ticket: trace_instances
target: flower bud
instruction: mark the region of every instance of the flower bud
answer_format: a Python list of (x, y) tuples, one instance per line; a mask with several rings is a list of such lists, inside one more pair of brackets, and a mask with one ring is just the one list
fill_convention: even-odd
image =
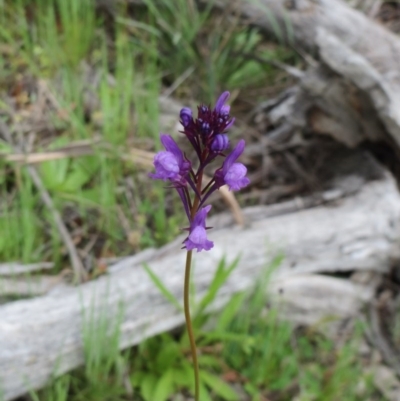
[(189, 124), (192, 119), (192, 112), (190, 108), (185, 107), (181, 109), (180, 114), (180, 118), (183, 126), (186, 128)]
[(214, 139), (211, 145), (211, 150), (213, 150), (215, 152), (221, 152), (227, 149), (229, 145), (229, 140), (227, 135), (225, 134), (217, 134)]
[(202, 122), (201, 125), (201, 131), (203, 135), (208, 135), (210, 131), (210, 124), (207, 122)]
[(199, 112), (203, 114), (205, 114), (209, 112), (209, 108), (205, 105), (201, 105), (199, 108)]

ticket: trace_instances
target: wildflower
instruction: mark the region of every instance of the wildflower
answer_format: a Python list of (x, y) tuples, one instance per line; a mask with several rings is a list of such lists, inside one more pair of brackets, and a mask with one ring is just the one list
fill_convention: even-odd
[(150, 177), (156, 179), (162, 179), (165, 181), (169, 180), (175, 183), (185, 185), (186, 183), (185, 177), (188, 175), (192, 164), (185, 159), (183, 153), (176, 143), (170, 135), (161, 134), (160, 139), (166, 150), (167, 151), (162, 151), (156, 154), (154, 158), (154, 165), (156, 170), (156, 174), (150, 174)]
[(188, 238), (184, 242), (185, 246), (188, 251), (190, 250), (197, 249), (197, 253), (203, 250), (209, 251), (214, 245), (213, 242), (207, 239), (206, 230), (206, 224), (205, 222), (207, 215), (211, 208), (211, 204), (199, 210), (194, 217), (190, 225), (189, 234)]
[(164, 180), (170, 182), (171, 186), (176, 189), (181, 200), (190, 225), (189, 234), (184, 244), (188, 251), (195, 249), (199, 252), (203, 250), (208, 250), (213, 247), (213, 243), (207, 239), (205, 219), (212, 206), (203, 206), (205, 202), (212, 193), (224, 185), (228, 185), (229, 189), (235, 191), (245, 187), (249, 184), (249, 180), (246, 176), (247, 170), (243, 164), (236, 161), (244, 150), (245, 142), (241, 140), (220, 166), (216, 168), (212, 181), (203, 189), (202, 180), (204, 169), (216, 159), (225, 157), (224, 153), (228, 148), (230, 143), (227, 133), (228, 128), (233, 124), (234, 120), (230, 115), (230, 106), (226, 104), (229, 97), (229, 92), (223, 92), (218, 99), (213, 109), (203, 104), (197, 107), (197, 118), (193, 117), (192, 109), (185, 107), (180, 110), (180, 120), (184, 129), (183, 133), (197, 154), (197, 170), (192, 170), (192, 164), (186, 157), (178, 145), (170, 135), (161, 134), (160, 138), (165, 149), (154, 156), (155, 173), (149, 174), (151, 178)]
[(192, 252), (195, 248), (197, 252), (210, 250), (215, 245), (207, 237), (206, 219), (212, 205), (202, 206), (212, 193), (223, 185), (228, 185), (231, 190), (238, 190), (248, 185), (250, 180), (246, 177), (247, 169), (243, 164), (235, 162), (243, 152), (246, 143), (242, 139), (229, 155), (224, 160), (221, 167), (216, 169), (212, 180), (203, 188), (202, 183), (204, 169), (218, 158), (225, 157), (223, 152), (229, 148), (229, 139), (226, 133), (236, 119), (230, 117), (230, 106), (225, 104), (229, 97), (229, 92), (223, 92), (218, 99), (213, 110), (204, 104), (197, 107), (197, 118), (193, 118), (192, 110), (186, 107), (180, 110), (180, 120), (184, 129), (182, 132), (190, 143), (198, 158), (196, 162), (197, 168), (193, 171), (192, 164), (186, 157), (174, 140), (169, 135), (161, 134), (160, 138), (165, 150), (156, 154), (154, 158), (155, 173), (149, 174), (151, 178), (169, 181), (180, 197), (187, 217), (189, 221), (188, 236), (183, 242), (184, 246), (187, 250), (184, 285), (184, 308), (195, 374), (195, 400), (199, 401), (200, 393), (199, 372), (195, 340), (191, 321), (189, 303), (190, 276)]
[(167, 151), (163, 151), (155, 155), (154, 159), (154, 163), (156, 170), (156, 174), (151, 174), (152, 178), (157, 178), (165, 180), (170, 179), (174, 179), (178, 176), (180, 171), (178, 161), (174, 154)]

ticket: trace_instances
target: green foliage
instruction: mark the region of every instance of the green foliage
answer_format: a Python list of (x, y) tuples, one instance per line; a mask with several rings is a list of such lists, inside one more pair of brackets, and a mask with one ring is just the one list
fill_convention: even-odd
[[(193, 391), (193, 371), (190, 363), (187, 358), (190, 348), (186, 330), (176, 339), (167, 333), (146, 341), (138, 347), (138, 354), (135, 360), (137, 364), (134, 369), (137, 373), (133, 373), (132, 384), (139, 387), (143, 398), (147, 401), (155, 400), (166, 401), (171, 394), (185, 390)], [(225, 257), (218, 265), (211, 283), (206, 292), (196, 307), (196, 317), (194, 321), (195, 334), (200, 338), (202, 335), (201, 331), (210, 316), (204, 312), (211, 306), (216, 296), (238, 263), (238, 259), (226, 267)], [(234, 392), (216, 373), (202, 371), (200, 376), (202, 392), (200, 400), (205, 401), (212, 399), (211, 394), (219, 396), (222, 400), (231, 401), (239, 400)], [(149, 267), (146, 264), (145, 269), (152, 281), (169, 302), (176, 306), (178, 310), (182, 309), (178, 301)], [(211, 368), (216, 371), (221, 370), (221, 362), (218, 358), (211, 355), (200, 355), (199, 360), (200, 368), (204, 367)], [(148, 371), (148, 374), (142, 372)]]
[[(195, 328), (196, 341), (198, 345), (202, 400), (235, 400), (239, 399), (234, 390), (222, 378), (221, 373), (228, 371), (237, 372), (244, 382), (243, 387), (253, 401), (260, 401), (270, 393), (281, 395), (277, 399), (284, 401), (288, 398), (295, 388), (299, 400), (310, 400), (333, 401), (340, 399), (347, 401), (360, 401), (373, 391), (369, 378), (363, 372), (357, 357), (357, 348), (362, 332), (361, 327), (355, 331), (354, 338), (343, 347), (337, 349), (332, 341), (317, 333), (295, 332), (290, 324), (280, 321), (277, 311), (266, 307), (268, 300), (266, 290), (271, 272), (280, 264), (280, 256), (258, 281), (258, 285), (250, 291), (234, 295), (216, 319), (207, 312), (217, 294), (237, 264), (238, 260), (227, 266), (224, 258), (218, 265), (211, 285), (196, 307)], [(146, 401), (155, 398), (166, 401), (169, 395), (178, 392), (193, 391), (193, 374), (189, 356), (189, 344), (186, 331), (177, 336), (164, 334), (148, 340), (140, 345), (134, 356), (135, 364), (132, 382)], [(155, 284), (169, 301), (178, 306), (178, 302), (148, 267), (147, 271)], [(361, 383), (364, 390), (359, 390)]]
[[(41, 163), (40, 168), (41, 177), (46, 188), (50, 191), (55, 191), (60, 197), (63, 194), (74, 194), (82, 191), (85, 185), (86, 185), (92, 180), (99, 169), (100, 165), (98, 158), (94, 156), (86, 156), (75, 159), (71, 159), (66, 157), (60, 159)], [(67, 143), (65, 138), (60, 138), (51, 145), (49, 149), (60, 147)]]
[[(37, 197), (32, 184), (28, 176), (18, 168), (13, 171), (13, 175), (18, 191), (12, 202), (7, 198), (3, 198), (0, 202), (0, 260), (14, 260), (17, 258), (25, 262), (34, 261), (38, 260), (39, 256), (37, 251), (41, 238), (38, 234), (41, 223), (35, 211), (37, 204)], [(10, 171), (5, 166), (3, 171), (8, 171), (11, 176)]]
[[(120, 339), (120, 327), (124, 309), (121, 303), (115, 311), (111, 312), (107, 307), (107, 301), (103, 299), (100, 302), (93, 299), (91, 303), (82, 309), (82, 334), (85, 363), (82, 377), (80, 379), (81, 383), (74, 383), (76, 400), (99, 399), (104, 399), (116, 397), (121, 393), (121, 388), (122, 376), (119, 367), (126, 364), (119, 351)], [(95, 303), (101, 302), (100, 306)]]
[(41, 401), (39, 400), (48, 401), (68, 401), (68, 398), (71, 385), (71, 378), (69, 375), (65, 375), (58, 378), (54, 379), (53, 383), (40, 394), (40, 396), (33, 392), (30, 393), (31, 398), (35, 401)]
[[(300, 333), (293, 330), (290, 324), (280, 321), (277, 311), (266, 308), (267, 300), (265, 296), (264, 282), (244, 299), (242, 294), (232, 298), (219, 324), (237, 337), (228, 338), (224, 343), (223, 353), (226, 363), (246, 378), (245, 389), (253, 400), (259, 400), (263, 393), (273, 392), (282, 394), (282, 401), (292, 390), (293, 386), (298, 387), (298, 400), (310, 400), (333, 401), (339, 399), (349, 401), (363, 400), (366, 394), (372, 394), (372, 387), (367, 375), (362, 372), (362, 368), (357, 356), (357, 346), (361, 340), (362, 330), (358, 327), (351, 341), (341, 348), (336, 348), (334, 342), (317, 333)], [(364, 385), (364, 391), (359, 391), (360, 383)], [(232, 315), (232, 319), (226, 318)]]
[[(250, 85), (257, 85), (271, 76), (271, 69), (260, 62), (258, 56), (264, 53), (261, 44), (262, 38), (257, 29), (241, 24), (239, 16), (230, 16), (228, 24), (224, 15), (212, 14), (212, 2), (208, 3), (206, 7), (200, 7), (197, 2), (181, 0), (173, 2), (166, 0), (155, 3), (150, 0), (145, 0), (150, 16), (148, 20), (152, 29), (148, 28), (152, 38), (157, 41), (161, 53), (160, 62), (162, 69), (168, 72), (167, 80), (172, 83), (184, 76), (195, 92), (200, 92), (200, 96), (213, 100), (219, 89), (229, 87), (231, 91), (236, 88), (243, 88)], [(169, 54), (174, 54), (174, 63), (170, 62)]]
[[(98, 235), (105, 247), (97, 253), (124, 255), (145, 247), (165, 244), (177, 235), (185, 220), (176, 196), (167, 196), (161, 183), (155, 183), (149, 192), (142, 166), (133, 163), (129, 150), (137, 147), (152, 151), (161, 145), (152, 143), (159, 133), (159, 96), (162, 87), (175, 86), (177, 95), (186, 98), (212, 99), (221, 88), (234, 90), (274, 79), (275, 72), (271, 67), (260, 61), (260, 57), (287, 60), (295, 53), (278, 47), (263, 48), (261, 34), (255, 29), (243, 24), (235, 17), (229, 21), (212, 9), (212, 2), (203, 8), (193, 1), (147, 1), (141, 6), (115, 6), (111, 24), (108, 16), (95, 8), (95, 0), (17, 0), (0, 3), (0, 68), (0, 90), (15, 99), (0, 102), (7, 116), (15, 116), (4, 122), (11, 126), (38, 109), (44, 119), (45, 133), (38, 131), (32, 152), (46, 151), (68, 147), (72, 141), (83, 140), (92, 141), (95, 136), (94, 154), (42, 162), (37, 168), (61, 215), (72, 208), (78, 215), (82, 232)], [(60, 265), (65, 261), (60, 239), (50, 216), (33, 186), (29, 191), (5, 178), (14, 167), (14, 163), (4, 163), (5, 174), (0, 174), (0, 198), (6, 199), (10, 193), (13, 201), (0, 205), (2, 226), (0, 230), (14, 233), (0, 240), (0, 257), (27, 261), (54, 260)], [(129, 189), (131, 197), (127, 197), (126, 179), (132, 178), (136, 187)], [(14, 152), (9, 145), (0, 141), (0, 148), (7, 153)], [(22, 223), (26, 232), (16, 233), (15, 228)], [(138, 236), (137, 244), (129, 240), (131, 232)], [(92, 240), (84, 236), (82, 245)], [(39, 243), (52, 246), (39, 247)]]

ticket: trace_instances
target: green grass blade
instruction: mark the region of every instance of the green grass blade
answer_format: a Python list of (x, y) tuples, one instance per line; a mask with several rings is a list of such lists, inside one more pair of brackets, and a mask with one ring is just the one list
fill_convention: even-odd
[(145, 262), (143, 266), (150, 278), (155, 285), (168, 301), (176, 307), (179, 312), (183, 312), (183, 309), (179, 302), (176, 298), (165, 286), (159, 278), (151, 269)]
[(226, 262), (224, 257), (220, 262), (207, 292), (200, 302), (197, 308), (196, 315), (200, 316), (204, 311), (214, 300), (217, 294), (235, 268), (237, 267), (239, 261), (239, 257), (233, 261), (231, 265), (226, 268), (225, 267)]

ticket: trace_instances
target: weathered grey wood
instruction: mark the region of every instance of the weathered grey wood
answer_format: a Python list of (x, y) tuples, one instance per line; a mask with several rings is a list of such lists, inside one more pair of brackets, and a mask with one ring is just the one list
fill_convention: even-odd
[[(251, 22), (279, 37), (285, 39), (287, 43), (302, 47), (312, 52), (321, 51), (318, 36), (321, 28), (331, 35), (336, 37), (344, 44), (356, 53), (361, 54), (392, 87), (394, 91), (399, 88), (400, 82), (399, 60), (400, 48), (400, 41), (398, 37), (379, 24), (367, 17), (359, 11), (352, 8), (345, 2), (341, 0), (296, 0), (292, 1), (280, 0), (259, 0), (255, 1), (236, 1), (235, 5)], [(232, 2), (225, 0), (219, 0), (215, 3), (223, 7), (228, 7)]]
[(0, 277), (0, 297), (15, 296), (22, 296), (29, 297), (41, 295), (45, 294), (58, 285), (62, 280), (62, 275), (55, 276), (43, 275), (36, 275), (38, 276), (10, 278), (6, 277)]
[[(271, 288), (276, 290), (279, 286), (285, 286), (297, 296), (302, 290), (295, 282), (309, 281), (310, 296), (300, 297), (305, 302), (295, 304), (292, 298), (289, 302), (304, 311), (310, 299), (324, 296), (316, 291), (323, 280), (325, 295), (347, 293), (348, 283), (339, 292), (337, 282), (330, 287), (324, 279), (305, 279), (303, 274), (311, 272), (368, 269), (380, 272), (388, 271), (391, 261), (391, 252), (399, 242), (400, 197), (393, 180), (388, 176), (383, 180), (369, 182), (357, 193), (339, 200), (335, 203), (298, 211), (294, 213), (265, 218), (244, 211), (247, 221), (246, 227), (231, 227), (210, 230), (210, 238), (215, 241), (215, 247), (211, 252), (195, 254), (195, 280), (199, 297), (204, 293), (211, 280), (218, 262), (225, 256), (229, 262), (240, 256), (239, 265), (219, 294), (215, 307), (221, 307), (232, 293), (248, 288), (276, 255), (282, 253), (286, 255), (281, 265), (273, 275)], [(181, 299), (183, 271), (185, 254), (180, 249), (181, 237), (158, 252), (149, 251), (144, 259), (140, 256), (117, 263), (110, 274), (76, 288), (60, 286), (45, 296), (34, 299), (15, 302), (0, 306), (0, 381), (5, 399), (9, 400), (27, 391), (43, 386), (51, 375), (68, 371), (83, 362), (82, 343), (83, 312), (93, 311), (96, 316), (108, 316), (114, 323), (119, 309), (123, 304), (123, 316), (121, 326), (121, 349), (135, 344), (147, 337), (174, 328), (183, 323), (183, 315), (167, 302), (155, 287), (142, 267), (142, 263), (145, 259), (171, 292)], [(351, 314), (369, 297), (370, 289), (352, 285), (352, 288), (360, 288), (360, 292), (346, 302)], [(317, 287), (311, 285), (317, 280)]]
[[(270, 135), (270, 139), (287, 138), (296, 127), (308, 125), (316, 132), (330, 135), (350, 146), (355, 146), (365, 140), (387, 140), (400, 151), (400, 38), (359, 11), (352, 8), (342, 0), (266, 0), (252, 1), (238, 0), (235, 7), (254, 24), (284, 40), (291, 45), (299, 46), (315, 55), (319, 58), (319, 63), (313, 63), (305, 74), (299, 78), (301, 89), (296, 93), (292, 93), (283, 104), (290, 113), (285, 112), (281, 122)], [(230, 1), (218, 0), (217, 5), (229, 8)], [(271, 112), (270, 119), (275, 119)]]
[(273, 280), (269, 290), (272, 297), (272, 302), (275, 307), (278, 307), (280, 312), (279, 317), (287, 321), (304, 326), (313, 326), (329, 335), (335, 336), (339, 332), (344, 321), (354, 318), (365, 303), (369, 303), (374, 299), (375, 287), (355, 283), (350, 280), (314, 274), (300, 274), (302, 275), (285, 276), (280, 279)]

